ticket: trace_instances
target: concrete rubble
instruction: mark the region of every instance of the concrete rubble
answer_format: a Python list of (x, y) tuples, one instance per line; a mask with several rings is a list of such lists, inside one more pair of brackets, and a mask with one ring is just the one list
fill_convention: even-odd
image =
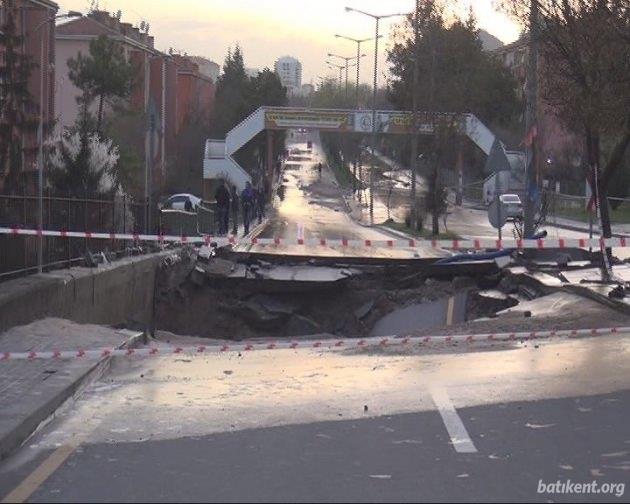
[[(194, 252), (185, 252), (185, 259), (173, 264), (180, 274), (166, 273), (170, 283), (177, 278), (176, 295), (162, 291), (156, 304), (157, 328), (175, 333), (215, 338), (292, 337), (321, 333), (353, 337), (397, 334), (498, 317), (499, 313), (558, 292), (566, 291), (598, 301), (609, 309), (624, 311), (624, 286), (619, 286), (615, 296), (607, 296), (616, 286), (583, 287), (583, 282), (596, 272), (586, 250), (554, 251), (550, 250), (518, 252), (503, 258), (500, 264), (494, 260), (476, 261), (473, 253), (466, 261), (443, 265), (433, 262), (372, 263), (347, 259), (325, 262), (287, 257), (277, 261), (254, 254), (234, 254), (228, 249), (206, 249), (190, 265)], [(522, 309), (524, 323), (534, 327), (537, 323), (535, 311)], [(628, 265), (618, 265), (615, 270), (625, 274)]]

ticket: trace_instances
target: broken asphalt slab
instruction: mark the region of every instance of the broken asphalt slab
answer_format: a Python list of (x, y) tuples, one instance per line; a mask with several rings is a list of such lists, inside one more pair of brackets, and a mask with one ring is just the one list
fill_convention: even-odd
[[(69, 399), (78, 397), (86, 385), (99, 378), (107, 371), (111, 357), (98, 360), (38, 360), (16, 361), (6, 360), (0, 363), (0, 445), (0, 460), (5, 458), (25, 441)], [(0, 335), (0, 352), (16, 352), (64, 350), (74, 350), (78, 348), (115, 347), (136, 347), (144, 341), (144, 333), (127, 331), (92, 325), (82, 325), (59, 319), (44, 319), (25, 326), (15, 327)]]

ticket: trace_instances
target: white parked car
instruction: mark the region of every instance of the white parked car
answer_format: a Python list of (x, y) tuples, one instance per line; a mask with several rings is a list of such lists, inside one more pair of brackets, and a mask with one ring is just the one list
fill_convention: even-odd
[(499, 196), (500, 203), (502, 203), (503, 207), (507, 212), (507, 220), (519, 220), (523, 219), (523, 206), (520, 197), (516, 194), (503, 194)]
[(196, 211), (200, 207), (202, 203), (202, 199), (191, 194), (181, 193), (183, 194), (176, 194), (171, 196), (165, 201), (161, 207), (161, 209), (181, 210), (185, 210)]

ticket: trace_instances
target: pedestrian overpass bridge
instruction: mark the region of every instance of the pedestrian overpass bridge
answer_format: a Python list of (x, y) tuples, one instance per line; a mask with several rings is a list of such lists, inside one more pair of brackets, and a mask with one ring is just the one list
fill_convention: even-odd
[[(234, 154), (262, 131), (284, 130), (301, 128), (344, 133), (357, 133), (370, 134), (373, 130), (372, 126), (373, 112), (369, 110), (357, 110), (272, 107), (260, 107), (230, 131), (224, 140), (209, 139), (206, 143), (204, 165), (204, 179), (226, 178), (238, 187), (243, 189), (247, 181), (251, 182), (251, 176), (234, 160)], [(496, 140), (495, 136), (474, 114), (461, 114), (460, 119), (460, 130), (488, 156)], [(408, 135), (412, 133), (412, 125), (413, 113), (408, 111), (377, 111), (376, 127), (378, 134), (395, 134)], [(453, 118), (455, 114), (433, 113), (420, 113), (418, 128), (420, 134), (433, 135), (437, 120)], [(505, 152), (511, 165), (523, 165), (521, 152)], [(505, 151), (504, 145), (498, 142), (499, 146)]]

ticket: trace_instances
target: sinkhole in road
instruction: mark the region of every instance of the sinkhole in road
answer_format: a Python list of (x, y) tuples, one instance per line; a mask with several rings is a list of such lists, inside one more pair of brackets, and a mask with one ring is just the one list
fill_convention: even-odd
[(324, 334), (347, 337), (382, 336), (412, 333), (416, 330), (436, 328), (491, 316), (518, 303), (518, 299), (499, 290), (487, 290), (500, 285), (501, 275), (477, 277), (433, 278), (421, 267), (414, 265), (319, 265), (312, 262), (270, 264), (259, 260), (244, 262), (217, 257), (205, 262), (195, 259), (179, 275), (167, 270), (159, 274), (155, 307), (155, 328), (177, 334), (226, 339), (243, 339), (257, 337), (294, 337)]

